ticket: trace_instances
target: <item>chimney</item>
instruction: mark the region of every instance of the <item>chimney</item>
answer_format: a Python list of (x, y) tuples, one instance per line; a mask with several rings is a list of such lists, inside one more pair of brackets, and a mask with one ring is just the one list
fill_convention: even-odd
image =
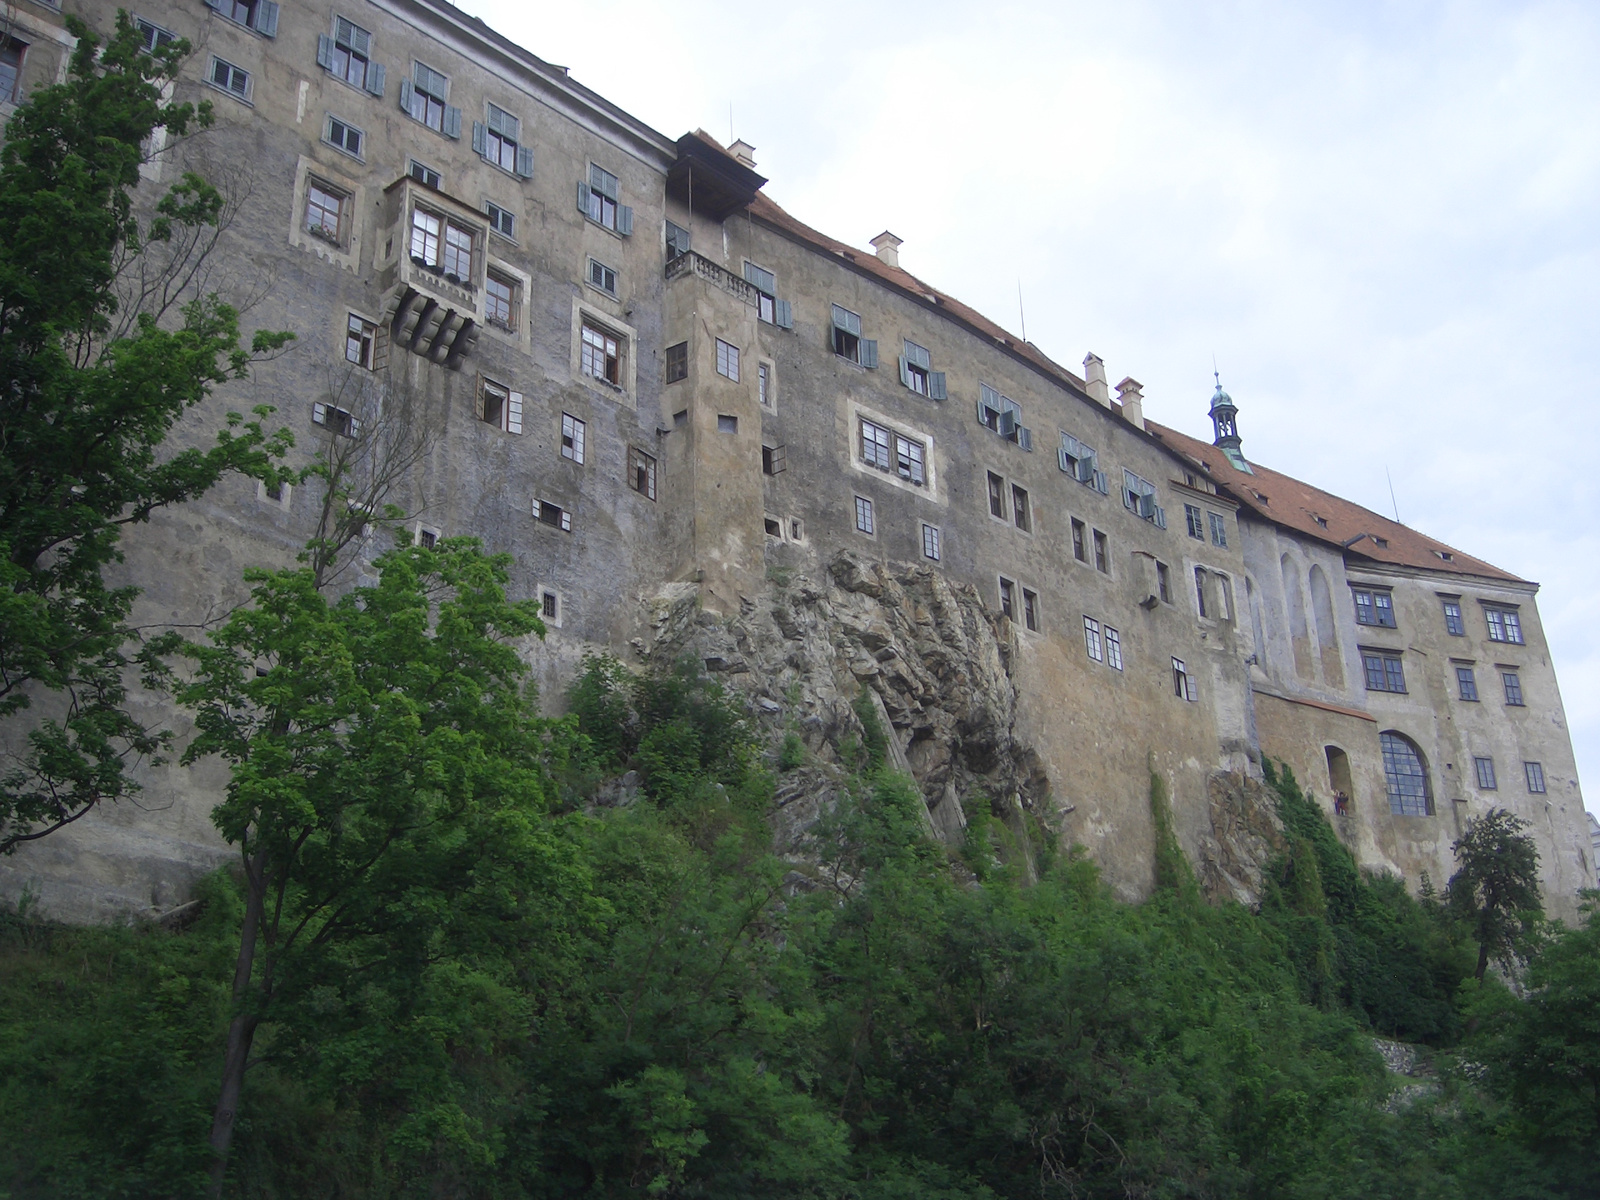
[(756, 165), (754, 157), (755, 147), (741, 139), (734, 142), (729, 148), (729, 153), (748, 168), (754, 169)]
[(1087, 391), (1090, 397), (1105, 407), (1110, 408), (1110, 398), (1103, 361), (1099, 356), (1091, 352), (1084, 359), (1084, 375)]
[(898, 248), (903, 244), (902, 240), (887, 230), (871, 240), (870, 244), (874, 247), (878, 258), (883, 264), (892, 268), (899, 268)]
[(1125, 419), (1141, 430), (1145, 429), (1145, 424), (1142, 406), (1142, 384), (1128, 376), (1117, 385), (1118, 398), (1122, 406), (1122, 412)]

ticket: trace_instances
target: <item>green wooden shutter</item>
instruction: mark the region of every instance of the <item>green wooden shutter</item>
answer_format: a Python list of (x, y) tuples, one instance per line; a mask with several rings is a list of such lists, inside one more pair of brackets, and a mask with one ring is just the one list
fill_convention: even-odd
[(928, 376), (929, 388), (929, 397), (934, 400), (942, 401), (947, 399), (947, 392), (946, 373), (930, 371)]
[(860, 358), (860, 364), (869, 369), (877, 369), (879, 365), (879, 357), (878, 342), (873, 339), (861, 339), (859, 344)]
[(912, 387), (909, 372), (907, 359), (904, 355), (898, 357), (899, 375), (900, 381), (902, 385), (908, 388)]
[(472, 142), (472, 149), (481, 156), (487, 154), (487, 131), (484, 123), (475, 121), (473, 125)]
[(461, 109), (447, 105), (444, 110), (443, 131), (445, 135), (458, 140), (461, 134), (462, 118)]
[(410, 114), (414, 92), (412, 80), (402, 79), (399, 90), (399, 105), (403, 111)]
[(634, 211), (631, 206), (619, 205), (617, 215), (617, 231), (624, 236), (631, 236), (634, 231)]
[(793, 329), (792, 307), (790, 302), (779, 298), (775, 303), (775, 324), (779, 327), (786, 329)]
[(259, 0), (255, 13), (254, 27), (256, 31), (267, 37), (275, 37), (277, 32), (280, 7), (274, 0)]
[(381, 97), (385, 90), (386, 69), (382, 63), (369, 63), (366, 82), (367, 91), (375, 96)]
[(512, 434), (520, 435), (522, 431), (523, 403), (523, 393), (511, 390), (508, 397), (507, 424), (507, 431)]
[(331, 71), (334, 46), (334, 39), (326, 35), (318, 35), (317, 63), (322, 69)]
[(577, 208), (582, 213), (588, 216), (590, 188), (588, 183), (581, 181), (577, 185)]
[(516, 174), (523, 178), (531, 178), (534, 172), (534, 152), (531, 147), (519, 146), (517, 150), (516, 161)]

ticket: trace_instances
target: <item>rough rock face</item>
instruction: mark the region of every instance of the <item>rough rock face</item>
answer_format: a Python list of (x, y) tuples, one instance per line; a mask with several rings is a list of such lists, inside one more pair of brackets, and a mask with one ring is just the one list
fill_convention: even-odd
[(1234, 772), (1218, 772), (1209, 777), (1207, 790), (1212, 833), (1202, 837), (1197, 871), (1203, 891), (1214, 904), (1231, 898), (1252, 907), (1259, 903), (1263, 868), (1270, 859), (1288, 849), (1272, 792), (1258, 779)]

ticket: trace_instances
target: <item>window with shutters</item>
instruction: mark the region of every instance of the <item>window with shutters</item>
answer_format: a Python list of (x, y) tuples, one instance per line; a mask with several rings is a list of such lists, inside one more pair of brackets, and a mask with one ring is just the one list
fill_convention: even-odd
[(1142, 519), (1164, 529), (1166, 525), (1164, 509), (1156, 503), (1156, 489), (1155, 484), (1124, 468), (1124, 481), (1123, 496), (1124, 506)]
[(365, 136), (363, 131), (339, 118), (329, 115), (326, 120), (323, 141), (357, 160), (362, 160), (365, 143)]
[[(175, 34), (142, 18), (137, 18), (134, 23), (140, 35), (142, 48), (146, 53), (153, 54), (171, 44), (177, 39)], [(0, 99), (10, 99), (10, 94), (4, 87), (3, 66), (0, 66)], [(4, 51), (0, 51), (0, 63), (9, 62), (11, 58)]]
[(860, 315), (834, 303), (831, 308), (832, 329), (831, 334), (832, 349), (836, 356), (870, 369), (878, 367), (878, 344), (875, 340), (862, 338), (862, 321)]
[(1119, 671), (1123, 670), (1123, 658), (1119, 631), (1109, 626), (1105, 626), (1103, 630), (1106, 654), (1106, 664), (1110, 667)]
[(1221, 514), (1213, 512), (1207, 512), (1212, 544), (1217, 547), (1227, 548), (1226, 518)]
[(560, 455), (580, 465), (584, 463), (585, 450), (586, 422), (564, 412), (561, 421), (561, 434)]
[(1175, 695), (1180, 699), (1194, 703), (1197, 699), (1197, 691), (1194, 677), (1188, 670), (1184, 660), (1173, 657), (1171, 661)]
[(401, 81), (399, 105), (411, 118), (448, 137), (459, 138), (461, 127), (461, 114), (459, 109), (449, 105), (449, 78), (420, 62), (414, 62), (411, 79)]
[(1037, 593), (1025, 587), (1022, 590), (1022, 602), (1024, 625), (1029, 631), (1036, 632), (1040, 630), (1039, 602)]
[(1488, 629), (1488, 633), (1490, 641), (1518, 644), (1524, 644), (1518, 609), (1504, 607), (1484, 606)]
[(1477, 702), (1479, 698), (1473, 667), (1465, 665), (1456, 665), (1454, 669), (1458, 684), (1458, 694), (1461, 701)]
[(743, 272), (744, 278), (755, 289), (757, 296), (758, 319), (763, 322), (783, 328), (792, 328), (792, 316), (789, 302), (776, 298), (776, 281), (773, 273), (747, 260), (744, 264)]
[(1106, 476), (1098, 468), (1098, 456), (1094, 448), (1062, 429), (1058, 461), (1061, 470), (1081, 484), (1102, 494), (1109, 494), (1109, 488)]
[(786, 446), (770, 446), (762, 445), (762, 468), (765, 475), (774, 476), (786, 470)]
[(1011, 487), (1013, 521), (1017, 528), (1027, 532), (1031, 532), (1031, 513), (1030, 498), (1027, 490), (1013, 483)]
[(587, 181), (578, 183), (578, 208), (588, 219), (605, 228), (626, 236), (633, 233), (633, 208), (620, 204), (620, 187), (618, 177), (595, 164), (591, 164)]
[(998, 580), (998, 592), (1000, 611), (1008, 618), (1015, 619), (1015, 594), (1016, 586), (1014, 581), (1001, 576)]
[(572, 516), (569, 510), (552, 502), (536, 499), (533, 503), (533, 511), (539, 522), (550, 527), (570, 532), (572, 527)]
[(307, 232), (318, 239), (337, 246), (344, 245), (346, 231), (345, 218), (349, 198), (348, 194), (318, 179), (308, 179), (306, 189), (306, 206), (305, 225)]
[(1379, 734), (1389, 803), (1393, 814), (1407, 816), (1433, 816), (1434, 808), (1430, 778), (1420, 751), (1411, 740), (1395, 732), (1387, 731)]
[(617, 387), (621, 387), (621, 340), (619, 336), (595, 324), (585, 321), (581, 326), (580, 369), (583, 374)]
[(1528, 792), (1535, 794), (1546, 794), (1546, 789), (1545, 777), (1541, 762), (1524, 762), (1525, 778)]
[(740, 352), (739, 348), (718, 338), (716, 342), (716, 372), (736, 383), (740, 378)]
[(980, 383), (980, 397), (978, 403), (978, 423), (1028, 451), (1032, 450), (1032, 431), (1022, 425), (1022, 411), (1020, 406), (988, 385)]
[(473, 148), (486, 162), (520, 178), (530, 178), (533, 173), (533, 149), (521, 144), (520, 119), (492, 103), (486, 103), (486, 121), (473, 123)]
[(1386, 589), (1357, 588), (1352, 590), (1357, 624), (1387, 628), (1397, 628), (1391, 592)]
[(1524, 697), (1519, 674), (1517, 670), (1502, 669), (1501, 673), (1505, 696), (1505, 703), (1509, 706), (1519, 707), (1524, 706)]
[(505, 385), (484, 377), (480, 376), (477, 398), (476, 415), (483, 422), (510, 434), (521, 435), (523, 422), (523, 395)]
[(669, 262), (674, 259), (689, 252), (691, 248), (691, 238), (690, 231), (667, 219), (664, 223), (664, 238), (667, 258)]
[(1461, 607), (1459, 601), (1455, 599), (1442, 599), (1443, 611), (1448, 635), (1454, 636), (1465, 636), (1465, 627)]
[(1407, 692), (1405, 681), (1402, 656), (1397, 653), (1379, 650), (1362, 650), (1362, 657), (1367, 690), (1400, 693)]
[(1196, 505), (1184, 504), (1187, 534), (1190, 538), (1205, 541), (1205, 535), (1202, 510)]
[(925, 466), (926, 450), (924, 443), (869, 419), (861, 418), (859, 423), (860, 445), (860, 460), (871, 467), (893, 474), (917, 486), (924, 486), (926, 482)]
[(932, 561), (939, 561), (941, 557), (941, 532), (937, 527), (924, 523), (922, 527), (923, 556)]
[(670, 384), (685, 379), (688, 374), (688, 342), (681, 342), (667, 347), (665, 354), (666, 382)]
[(332, 35), (318, 35), (317, 64), (340, 81), (374, 95), (383, 96), (385, 89), (385, 67), (380, 63), (373, 62), (371, 55), (371, 33), (341, 16), (335, 16)]
[(1475, 773), (1478, 787), (1483, 790), (1497, 790), (1497, 779), (1494, 764), (1492, 757), (1483, 756), (1474, 758)]
[(1004, 521), (1006, 518), (1004, 483), (1002, 477), (992, 472), (987, 472), (987, 491), (990, 516)]
[(655, 501), (657, 497), (657, 460), (643, 451), (630, 447), (628, 461), (629, 484), (631, 488), (651, 501)]
[(855, 500), (856, 527), (859, 532), (870, 535), (874, 534), (875, 530), (874, 510), (872, 500), (856, 495)]
[(279, 14), (279, 5), (271, 0), (205, 0), (207, 7), (226, 19), (246, 27), (266, 37), (276, 37)]
[(351, 412), (337, 406), (314, 402), (312, 416), (313, 423), (330, 431), (334, 435), (353, 438), (360, 435), (360, 422)]
[(590, 257), (588, 264), (587, 283), (606, 294), (613, 297), (617, 296), (617, 274), (614, 269)]
[(917, 394), (936, 400), (947, 399), (947, 386), (945, 373), (931, 371), (931, 355), (927, 349), (907, 339), (904, 343), (904, 352), (899, 361), (901, 383)]
[(515, 241), (516, 233), (515, 213), (487, 200), (484, 206), (491, 232), (510, 241)]
[(1094, 556), (1096, 570), (1104, 574), (1109, 574), (1109, 564), (1108, 541), (1107, 536), (1099, 530), (1094, 530), (1092, 534)]
[(250, 103), (252, 91), (252, 82), (250, 74), (242, 68), (217, 57), (212, 57), (207, 76), (207, 82), (216, 88), (245, 103)]
[(372, 371), (376, 366), (377, 326), (352, 312), (347, 318), (345, 353), (347, 361), (365, 370)]

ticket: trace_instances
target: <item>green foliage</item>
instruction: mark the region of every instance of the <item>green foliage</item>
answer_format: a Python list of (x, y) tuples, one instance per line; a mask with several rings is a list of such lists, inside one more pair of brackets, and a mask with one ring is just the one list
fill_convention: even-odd
[(1191, 866), (1178, 841), (1174, 828), (1170, 800), (1165, 780), (1153, 769), (1150, 774), (1150, 803), (1154, 836), (1154, 879), (1157, 892), (1169, 892), (1187, 905), (1199, 903), (1198, 885)]
[(862, 727), (861, 747), (865, 757), (864, 766), (868, 772), (879, 770), (887, 760), (888, 736), (878, 715), (878, 709), (872, 691), (864, 685), (858, 692), (852, 704), (853, 710)]
[(787, 730), (779, 751), (778, 762), (779, 770), (785, 772), (796, 769), (804, 765), (806, 757), (805, 745), (797, 731)]
[[(216, 188), (188, 172), (142, 217), (134, 211), (142, 144), (158, 124), (175, 137), (211, 122), (210, 105), (163, 103), (162, 94), (188, 48), (182, 40), (147, 55), (128, 15), (121, 11), (109, 42), (97, 39), (77, 16), (65, 18), (76, 43), (65, 82), (37, 89), (10, 119), (0, 155), (0, 377), (7, 382), (0, 414), (0, 720), (27, 721), (27, 750), (0, 781), (0, 853), (47, 833), (134, 789), (124, 770), (128, 761), (160, 752), (169, 741), (163, 732), (144, 728), (126, 709), (128, 674), (141, 673), (146, 687), (162, 686), (171, 639), (143, 644), (126, 622), (137, 590), (106, 585), (101, 572), (117, 560), (121, 527), (148, 519), (155, 509), (199, 496), (230, 470), (266, 477), (291, 441), (286, 432), (267, 436), (260, 423), (230, 413), (212, 448), (173, 451), (165, 442), (174, 425), (218, 384), (244, 376), (253, 355), (281, 348), (290, 334), (257, 333), (251, 350), (241, 347), (237, 313), (214, 296), (193, 295), (164, 307), (122, 282), (142, 270), (161, 277), (149, 254), (157, 246), (174, 281), (195, 249), (185, 234), (216, 225), (224, 203)], [(41, 697), (44, 717), (20, 714)]]
[(1475, 975), (1481, 982), (1492, 957), (1507, 965), (1524, 957), (1523, 946), (1543, 914), (1538, 884), (1538, 854), (1532, 838), (1523, 832), (1528, 823), (1498, 807), (1483, 816), (1469, 821), (1467, 832), (1452, 845), (1460, 869), (1449, 880), (1447, 891), (1452, 909), (1470, 923), (1480, 950)]

